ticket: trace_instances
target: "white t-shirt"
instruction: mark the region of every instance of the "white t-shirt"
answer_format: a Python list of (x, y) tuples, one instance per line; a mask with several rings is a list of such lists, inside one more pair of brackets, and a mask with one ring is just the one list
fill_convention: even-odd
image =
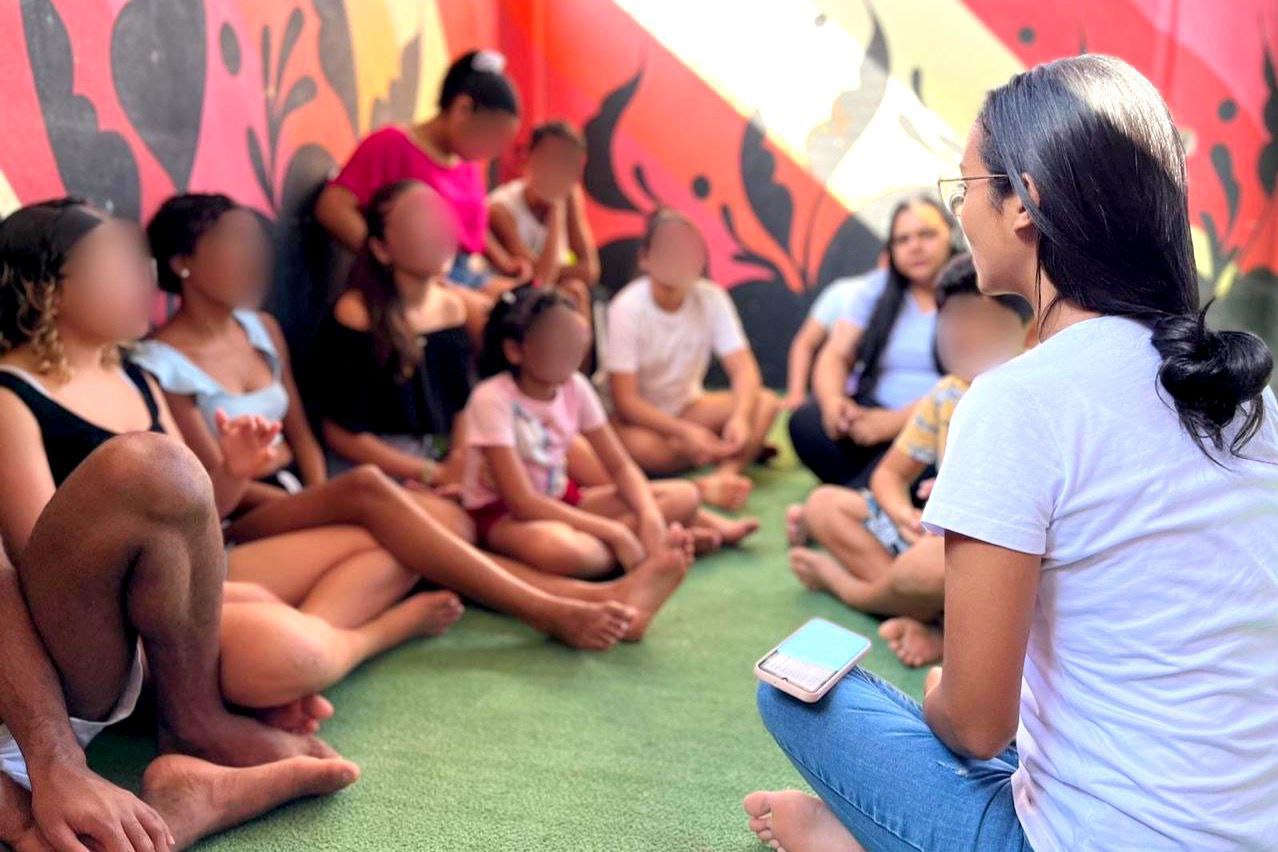
[[(900, 409), (911, 405), (926, 395), (942, 377), (937, 369), (935, 350), (937, 310), (923, 310), (912, 295), (907, 293), (879, 363), (879, 377), (872, 394), (875, 401), (890, 409)], [(886, 287), (888, 278), (885, 274), (875, 278), (867, 278), (864, 286), (854, 289), (849, 298), (843, 319), (863, 331), (868, 327), (878, 300)], [(857, 379), (855, 375), (849, 379), (849, 393), (854, 392)]]
[[(515, 179), (494, 189), (488, 196), (489, 207), (499, 206), (509, 212), (515, 222), (517, 232), (522, 242), (536, 255), (540, 255), (544, 247), (548, 231), (548, 225), (539, 219), (529, 206), (525, 194), (526, 182), (522, 179)], [(569, 252), (565, 237), (561, 240), (564, 244), (561, 250), (566, 259)]]
[(721, 358), (747, 348), (748, 343), (734, 304), (727, 292), (717, 285), (704, 279), (693, 285), (679, 310), (667, 313), (654, 302), (650, 279), (645, 276), (630, 283), (614, 297), (608, 309), (606, 362), (609, 373), (636, 373), (639, 393), (647, 401), (668, 414), (677, 415), (704, 394), (703, 383), (712, 355)]
[(923, 519), (933, 531), (949, 530), (1006, 548), (1043, 556), (1020, 702), (1019, 769), (1012, 778), (1016, 810), (1035, 850), (1273, 849), (1278, 840), (1278, 464), (1278, 408), (1271, 390), (1264, 393), (1266, 423), (1243, 452), (1257, 461), (1220, 457), (1227, 470), (1211, 464), (1184, 430), (1155, 376), (1160, 362), (1145, 326), (1110, 316), (1069, 326), (1035, 349), (977, 379), (954, 413), (945, 461)]

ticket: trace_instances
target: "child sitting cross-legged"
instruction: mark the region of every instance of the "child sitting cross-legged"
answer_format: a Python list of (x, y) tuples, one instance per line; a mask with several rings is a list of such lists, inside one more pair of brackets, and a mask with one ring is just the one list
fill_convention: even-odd
[[(552, 290), (524, 287), (500, 297), (489, 319), (480, 369), (488, 378), (475, 387), (466, 410), (467, 431), (462, 493), (482, 546), (549, 574), (598, 579), (620, 567), (628, 573), (650, 573), (662, 581), (648, 585), (653, 598), (640, 608), (651, 615), (682, 581), (699, 542), (714, 546), (748, 531), (725, 519), (708, 517), (701, 510), (697, 487), (687, 480), (649, 483), (617, 438), (589, 381), (576, 369), (589, 343), (586, 323), (565, 297)], [(578, 433), (587, 438), (613, 483), (583, 488), (568, 477), (567, 448)], [(625, 638), (639, 638), (647, 624), (641, 622)]]
[[(617, 431), (631, 455), (647, 473), (660, 477), (711, 464), (713, 471), (695, 479), (707, 504), (735, 511), (744, 507), (753, 485), (742, 471), (766, 454), (765, 441), (779, 410), (780, 400), (762, 385), (759, 368), (732, 299), (724, 289), (706, 278), (708, 251), (704, 237), (689, 217), (668, 208), (651, 214), (642, 242), (640, 264), (646, 274), (627, 285), (612, 301), (608, 309), (606, 360)], [(731, 384), (728, 391), (707, 392), (703, 385), (713, 356), (718, 358)]]
[[(982, 296), (969, 255), (960, 255), (949, 262), (938, 277), (938, 350), (948, 373), (919, 404), (907, 425), (873, 473), (868, 491), (826, 485), (815, 490), (804, 505), (791, 506), (786, 515), (792, 571), (809, 589), (827, 591), (852, 608), (891, 617), (879, 631), (905, 664), (918, 667), (940, 659), (942, 647), (939, 619), (944, 603), (944, 538), (928, 534), (922, 526), (920, 505), (928, 497), (933, 479), (924, 477), (942, 462), (950, 420), (959, 401), (976, 376), (1009, 360), (1022, 351), (1032, 310), (1020, 296)], [(826, 549), (824, 553), (807, 547), (814, 540)]]

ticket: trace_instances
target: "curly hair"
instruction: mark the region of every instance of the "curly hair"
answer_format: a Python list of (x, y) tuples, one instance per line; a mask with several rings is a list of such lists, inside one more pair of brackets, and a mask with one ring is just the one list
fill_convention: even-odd
[(26, 205), (0, 223), (0, 355), (27, 344), (37, 357), (37, 369), (42, 374), (55, 374), (64, 377), (69, 373), (57, 326), (64, 267), (71, 251), (82, 238), (106, 220), (105, 216), (92, 209), (80, 198), (63, 198)]

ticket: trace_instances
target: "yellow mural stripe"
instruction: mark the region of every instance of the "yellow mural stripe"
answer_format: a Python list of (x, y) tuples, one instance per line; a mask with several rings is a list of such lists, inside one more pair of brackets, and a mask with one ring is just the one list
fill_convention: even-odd
[(347, 0), (347, 12), (352, 33), (359, 95), (359, 112), (362, 128), (370, 129), (374, 100), (387, 97), (392, 83), (400, 78), (404, 51), (414, 38), (418, 38), (418, 65), (417, 96), (414, 106), (414, 119), (424, 119), (434, 114), (438, 89), (449, 63), (450, 53), (437, 3), (433, 0)]
[[(872, 5), (887, 44), (890, 67), (885, 78), (871, 79), (883, 69), (868, 67), (862, 80), (862, 63), (873, 36), (874, 20), (865, 4), (843, 0), (789, 0), (785, 4), (758, 0), (702, 0), (694, 4), (672, 0), (616, 0), (619, 6), (744, 117), (759, 115), (773, 144), (807, 168), (849, 209), (868, 212), (887, 205), (902, 193), (930, 186), (937, 177), (955, 172), (964, 135), (986, 91), (1023, 68), (1016, 59), (958, 0), (896, 0)], [(925, 104), (912, 90), (911, 76), (919, 68)], [(867, 92), (881, 89), (883, 95), (872, 117), (865, 114), (874, 101)], [(867, 219), (876, 227), (885, 219), (870, 212)], [(705, 32), (718, 32), (720, 37), (705, 39)]]
[(438, 92), (454, 52), (446, 42), (444, 25), (440, 14), (437, 0), (429, 0), (429, 2), (413, 2), (414, 6), (420, 9), (421, 16), (420, 31), (422, 35), (420, 68), (418, 84), (418, 97), (414, 116), (419, 120), (431, 117), (437, 110)]
[(362, 131), (369, 131), (374, 100), (386, 97), (390, 83), (399, 73), (400, 51), (391, 47), (398, 44), (398, 36), (385, 3), (375, 0), (347, 0), (346, 9), (351, 35), (357, 83), (359, 120)]

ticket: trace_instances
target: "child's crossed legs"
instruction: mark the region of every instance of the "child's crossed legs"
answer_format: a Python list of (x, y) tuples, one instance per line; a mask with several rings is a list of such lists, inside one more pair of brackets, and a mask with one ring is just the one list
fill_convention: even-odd
[[(792, 570), (809, 589), (828, 592), (850, 607), (875, 614), (899, 616), (884, 623), (880, 632), (898, 656), (909, 665), (923, 665), (941, 657), (941, 633), (934, 624), (944, 604), (944, 538), (926, 534), (895, 558), (864, 525), (870, 514), (870, 505), (858, 491), (834, 486), (823, 486), (815, 490), (803, 507), (792, 507), (787, 516)], [(805, 547), (813, 538), (829, 552), (824, 553)]]

